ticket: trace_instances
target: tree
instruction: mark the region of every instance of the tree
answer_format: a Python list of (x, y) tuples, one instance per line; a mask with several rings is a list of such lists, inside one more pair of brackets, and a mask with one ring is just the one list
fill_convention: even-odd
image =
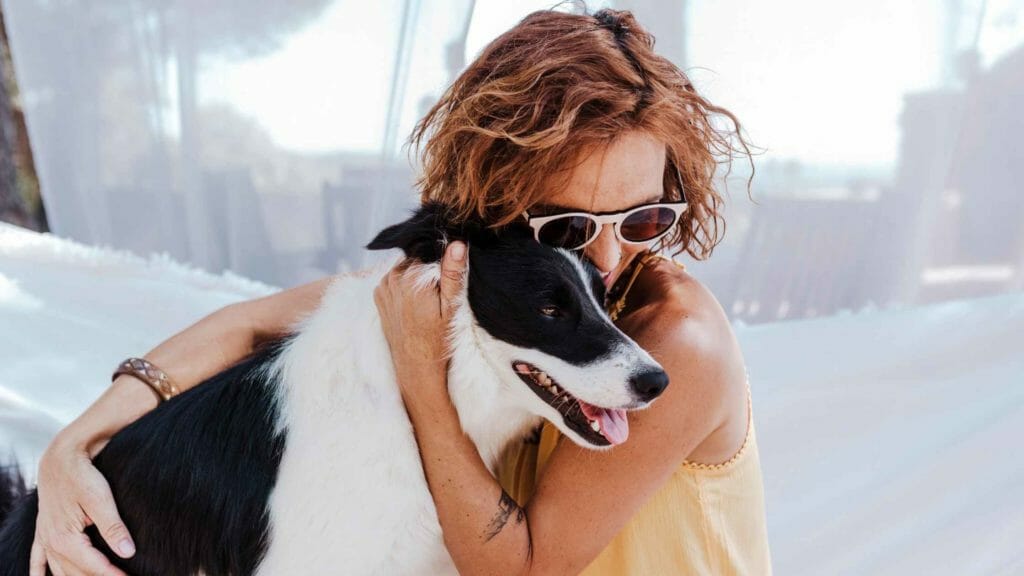
[(48, 231), (48, 226), (36, 177), (23, 113), (18, 105), (18, 91), (12, 63), (3, 12), (0, 6), (0, 220), (38, 231)]

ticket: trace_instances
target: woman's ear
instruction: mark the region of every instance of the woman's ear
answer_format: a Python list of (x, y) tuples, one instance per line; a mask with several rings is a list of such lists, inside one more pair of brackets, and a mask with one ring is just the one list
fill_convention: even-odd
[(432, 202), (423, 205), (406, 221), (388, 227), (381, 231), (365, 248), (372, 250), (378, 250), (396, 248), (402, 249), (406, 256), (427, 263), (437, 262), (441, 260), (445, 248), (449, 241), (463, 238), (460, 230), (454, 226), (448, 209), (439, 203)]

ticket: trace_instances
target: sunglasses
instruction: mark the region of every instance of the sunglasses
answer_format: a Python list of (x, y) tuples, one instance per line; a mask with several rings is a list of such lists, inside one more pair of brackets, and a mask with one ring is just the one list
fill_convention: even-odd
[(526, 212), (522, 213), (533, 230), (537, 241), (550, 246), (572, 250), (582, 249), (597, 238), (604, 224), (614, 224), (614, 233), (620, 242), (628, 244), (646, 244), (654, 242), (670, 232), (677, 223), (688, 205), (686, 201), (662, 202), (638, 206), (619, 212), (606, 213), (570, 212), (541, 216), (531, 216)]

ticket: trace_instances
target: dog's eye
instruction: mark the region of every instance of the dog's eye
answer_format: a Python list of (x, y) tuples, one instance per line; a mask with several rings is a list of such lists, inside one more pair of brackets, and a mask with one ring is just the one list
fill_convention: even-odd
[(545, 306), (540, 309), (540, 313), (545, 316), (550, 317), (558, 317), (562, 316), (561, 311), (558, 307), (554, 306)]

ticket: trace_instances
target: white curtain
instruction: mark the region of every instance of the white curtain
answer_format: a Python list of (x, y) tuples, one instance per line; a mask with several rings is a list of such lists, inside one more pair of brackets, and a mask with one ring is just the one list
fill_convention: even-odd
[(372, 232), (402, 215), (414, 202), (409, 164), (399, 149), (423, 106), (436, 97), (462, 65), (472, 0), (386, 0), (378, 3), (331, 0), (275, 1), (122, 0), (49, 2), (42, 0), (2, 0), (46, 206), (54, 233), (92, 244), (114, 246), (142, 254), (161, 251), (211, 271), (226, 269), (285, 286), (365, 263), (360, 246), (369, 241)]

